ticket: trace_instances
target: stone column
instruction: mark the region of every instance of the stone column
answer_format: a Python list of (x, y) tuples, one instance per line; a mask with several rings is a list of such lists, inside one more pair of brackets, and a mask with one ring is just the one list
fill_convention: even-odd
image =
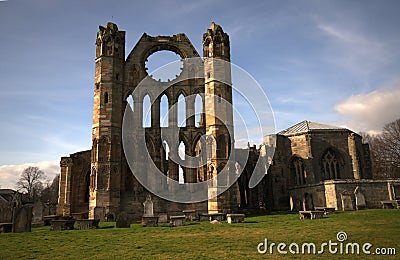
[(351, 158), (352, 164), (352, 170), (354, 179), (360, 179), (360, 174), (358, 158), (356, 146), (356, 142), (355, 140), (354, 133), (350, 133), (348, 137), (348, 143), (349, 153)]
[(151, 105), (151, 124), (152, 128), (156, 128), (160, 127), (160, 98), (157, 98)]
[(187, 119), (186, 124), (187, 127), (194, 127), (195, 125), (195, 114), (194, 116), (195, 110), (195, 96), (193, 95), (189, 95), (186, 99), (186, 115)]
[(176, 102), (178, 101), (173, 99), (175, 98), (171, 98), (170, 100), (169, 98), (169, 102), (168, 121), (168, 126), (174, 128), (172, 127), (177, 127), (177, 103), (173, 103), (176, 101)]

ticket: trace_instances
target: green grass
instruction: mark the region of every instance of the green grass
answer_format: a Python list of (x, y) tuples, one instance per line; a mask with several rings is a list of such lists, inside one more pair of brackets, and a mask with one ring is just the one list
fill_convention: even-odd
[[(346, 242), (371, 243), (376, 247), (395, 247), (400, 252), (400, 210), (365, 210), (352, 212), (339, 212), (319, 220), (300, 220), (298, 214), (277, 213), (259, 216), (252, 216), (246, 217), (246, 223), (231, 225), (224, 223), (220, 225), (214, 225), (205, 222), (199, 223), (188, 223), (183, 227), (172, 228), (167, 225), (161, 225), (156, 228), (144, 228), (138, 224), (134, 224), (128, 229), (118, 229), (114, 227), (114, 223), (100, 223), (100, 229), (95, 230), (49, 231), (49, 227), (34, 228), (31, 233), (10, 233), (0, 234), (0, 259), (101, 259), (239, 259), (272, 259), (284, 257), (275, 250), (272, 255), (268, 253), (264, 255), (258, 254), (256, 246), (267, 238), (269, 242), (279, 243), (283, 242), (288, 245), (293, 242), (300, 244), (307, 242), (314, 242), (317, 246), (330, 240), (337, 243), (336, 234), (340, 231), (345, 231), (349, 237)], [(366, 259), (366, 255), (333, 255), (326, 253), (322, 255), (303, 255), (302, 258), (350, 258)], [(299, 255), (293, 255), (289, 253), (285, 258), (299, 258)], [(394, 256), (385, 256), (384, 259), (394, 259)], [(382, 259), (381, 255), (375, 259)]]

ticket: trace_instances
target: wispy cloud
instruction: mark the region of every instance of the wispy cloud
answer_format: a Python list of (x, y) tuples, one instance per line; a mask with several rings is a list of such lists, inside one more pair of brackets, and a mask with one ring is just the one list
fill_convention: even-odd
[(386, 43), (375, 36), (364, 32), (360, 29), (352, 28), (349, 26), (345, 27), (339, 23), (333, 23), (319, 22), (317, 27), (322, 33), (330, 38), (326, 45), (325, 56), (323, 58), (327, 63), (331, 63), (340, 68), (343, 68), (343, 73), (349, 73), (358, 78), (363, 79), (363, 83), (368, 84), (368, 79), (380, 69), (391, 62), (393, 58), (390, 54), (390, 47)]

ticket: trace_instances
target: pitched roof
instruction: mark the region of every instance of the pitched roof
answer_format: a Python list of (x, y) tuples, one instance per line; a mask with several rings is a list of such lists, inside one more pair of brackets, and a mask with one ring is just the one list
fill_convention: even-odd
[(287, 135), (293, 135), (302, 133), (306, 133), (314, 131), (322, 131), (320, 130), (327, 131), (339, 131), (348, 130), (345, 128), (340, 127), (309, 121), (310, 120), (305, 120), (280, 132), (277, 134), (289, 136)]

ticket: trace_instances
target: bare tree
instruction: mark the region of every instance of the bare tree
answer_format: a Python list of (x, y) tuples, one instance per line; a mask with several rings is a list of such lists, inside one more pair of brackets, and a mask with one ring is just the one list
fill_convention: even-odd
[(49, 182), (47, 182), (46, 186), (42, 191), (40, 196), (42, 201), (46, 203), (55, 204), (57, 204), (58, 198), (59, 177), (59, 175), (56, 175), (51, 183)]
[(372, 171), (375, 178), (387, 178), (400, 177), (400, 119), (397, 119), (396, 121), (386, 124), (383, 129), (382, 133), (376, 136), (367, 135), (363, 133), (362, 134), (364, 141), (368, 142), (370, 146), (370, 150), (372, 165)]
[(379, 155), (384, 165), (386, 171), (390, 177), (400, 177), (400, 119), (395, 121), (388, 124), (384, 126), (382, 134), (378, 137), (378, 149)]
[(46, 180), (44, 172), (42, 171), (37, 167), (31, 167), (31, 166), (25, 169), (24, 169), (17, 183), (17, 186), (20, 191), (27, 194), (29, 198), (33, 201), (40, 193), (43, 189), (43, 185), (42, 181)]

